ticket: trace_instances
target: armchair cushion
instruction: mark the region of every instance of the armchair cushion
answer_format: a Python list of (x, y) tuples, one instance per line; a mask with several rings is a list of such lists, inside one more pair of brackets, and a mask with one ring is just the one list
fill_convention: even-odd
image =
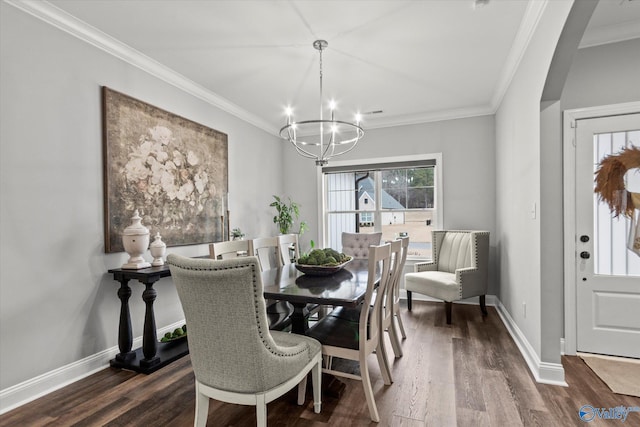
[(407, 290), (413, 291), (439, 299), (446, 301), (454, 301), (460, 299), (460, 288), (457, 283), (455, 274), (441, 271), (432, 271), (430, 272), (406, 273), (405, 280)]

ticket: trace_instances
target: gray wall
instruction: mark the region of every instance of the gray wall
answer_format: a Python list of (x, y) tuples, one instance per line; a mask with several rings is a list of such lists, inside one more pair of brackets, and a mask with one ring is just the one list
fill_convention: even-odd
[[(272, 192), (282, 190), (283, 174), (280, 167), (283, 145), (280, 140), (110, 55), (2, 2), (0, 6), (0, 39), (2, 56), (0, 74), (0, 237), (0, 390), (118, 345), (117, 330), (120, 303), (116, 295), (117, 284), (105, 271), (119, 266), (128, 259), (125, 253), (104, 255), (100, 86), (104, 85), (228, 134), (232, 227), (241, 225), (249, 237), (275, 233), (269, 206)], [(163, 279), (157, 284), (156, 319), (159, 328), (181, 320), (183, 315), (171, 280)], [(131, 309), (134, 337), (142, 334), (144, 307), (141, 298), (142, 287), (132, 283)], [(169, 248), (170, 252), (192, 255), (207, 254), (207, 245)]]
[[(455, 229), (473, 229), (490, 230), (493, 239), (495, 228), (495, 140), (494, 115), (379, 129), (367, 129), (364, 138), (352, 152), (339, 158), (340, 160), (393, 157), (417, 154), (442, 153), (444, 194), (444, 228)], [(303, 237), (303, 246), (310, 239), (318, 240), (318, 228), (316, 187), (316, 167), (312, 160), (301, 158), (291, 149), (286, 149), (284, 154), (285, 164), (284, 188), (287, 194), (302, 204), (301, 215), (311, 223), (311, 231)], [(491, 276), (489, 294), (498, 294), (498, 289), (494, 274), (495, 268), (495, 256), (491, 256)]]
[[(545, 159), (553, 151), (541, 148), (541, 139), (553, 132), (553, 128), (541, 128), (540, 102), (546, 78), (556, 44), (571, 7), (571, 1), (556, 1), (547, 3), (533, 36), (496, 114), (497, 222), (497, 244), (501, 302), (538, 357), (542, 357), (542, 347), (547, 341), (542, 339), (542, 318), (547, 315), (543, 305), (541, 261), (543, 252), (547, 250), (546, 233), (541, 224), (541, 215), (553, 212), (546, 204), (548, 196), (556, 197), (540, 189), (544, 182), (543, 175), (547, 173)], [(558, 355), (559, 339), (553, 344)], [(553, 363), (557, 362), (557, 356), (552, 360), (540, 360)], [(536, 215), (531, 215), (535, 205)], [(552, 331), (557, 334), (557, 328)]]
[(561, 102), (563, 110), (615, 104), (640, 100), (640, 39), (633, 39), (627, 41), (582, 49), (578, 50), (573, 62), (562, 93)]

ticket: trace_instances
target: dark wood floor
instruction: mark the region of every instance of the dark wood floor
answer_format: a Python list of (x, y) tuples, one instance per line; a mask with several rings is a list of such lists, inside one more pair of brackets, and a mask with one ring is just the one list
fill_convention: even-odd
[[(562, 357), (568, 387), (542, 385), (534, 381), (523, 359), (493, 307), (489, 307), (489, 316), (482, 319), (478, 305), (453, 305), (453, 325), (445, 325), (443, 304), (415, 301), (413, 312), (402, 312), (408, 337), (403, 343), (404, 357), (393, 361), (394, 384), (384, 387), (374, 355), (369, 360), (375, 396), (381, 416), (380, 426), (557, 426), (640, 425), (640, 413), (630, 413), (626, 423), (620, 424), (619, 420), (584, 422), (579, 419), (578, 410), (582, 405), (589, 404), (595, 407), (640, 406), (640, 398), (615, 394), (577, 357)], [(149, 376), (109, 368), (0, 416), (0, 426), (192, 426), (194, 416), (194, 380), (189, 355)], [(340, 399), (323, 395), (322, 413), (315, 415), (310, 396), (304, 406), (297, 406), (295, 390), (268, 405), (268, 425), (273, 426), (353, 426), (376, 425), (370, 421), (360, 381), (345, 380), (346, 387)], [(211, 401), (207, 426), (255, 426), (254, 408)]]

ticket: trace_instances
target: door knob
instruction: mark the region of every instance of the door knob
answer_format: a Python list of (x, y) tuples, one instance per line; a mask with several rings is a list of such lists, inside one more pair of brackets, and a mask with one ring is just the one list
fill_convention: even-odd
[(580, 241), (584, 243), (587, 243), (589, 240), (589, 236), (585, 235), (581, 235), (583, 236), (580, 236)]
[(584, 251), (580, 253), (580, 257), (583, 259), (589, 259), (590, 257), (590, 253), (586, 251)]

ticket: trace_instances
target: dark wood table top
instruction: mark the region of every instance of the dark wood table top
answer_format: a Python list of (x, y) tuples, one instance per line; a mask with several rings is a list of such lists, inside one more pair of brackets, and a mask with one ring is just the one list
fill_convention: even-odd
[(366, 291), (368, 276), (368, 261), (354, 259), (340, 271), (328, 276), (309, 276), (298, 271), (292, 263), (279, 268), (263, 271), (262, 276), (265, 298), (287, 301), (296, 304), (315, 304), (339, 306), (355, 306), (363, 301)]

